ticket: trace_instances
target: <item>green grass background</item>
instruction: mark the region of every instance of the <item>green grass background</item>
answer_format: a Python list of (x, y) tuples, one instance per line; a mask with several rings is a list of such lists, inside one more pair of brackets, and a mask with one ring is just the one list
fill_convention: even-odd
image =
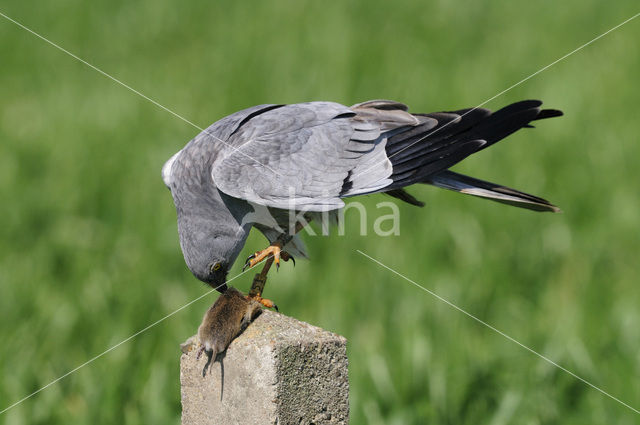
[[(358, 215), (347, 212), (347, 237), (306, 237), (312, 261), (284, 266), (268, 283), (266, 296), (277, 301), (284, 313), (346, 336), (349, 342), (351, 424), (533, 424), (638, 423), (638, 415), (355, 252), (358, 248), (635, 407), (640, 409), (640, 233), (639, 54), (640, 18), (623, 27), (489, 103), (492, 110), (522, 98), (541, 98), (547, 106), (564, 110), (567, 116), (543, 122), (462, 163), (455, 169), (543, 196), (563, 207), (564, 214), (537, 214), (421, 185), (410, 191), (428, 204), (423, 210), (402, 204), (400, 237), (358, 236)], [(186, 270), (178, 244), (173, 202), (160, 177), (161, 164), (199, 131), (0, 17), (0, 410), (208, 291)], [(35, 2), (11, 0), (1, 2), (0, 10), (202, 127), (232, 112), (255, 104), (329, 100), (350, 104), (377, 97), (405, 101), (416, 113), (474, 106), (640, 11), (636, 1), (357, 1), (183, 2), (164, 0), (82, 2), (77, 0)], [(0, 424), (174, 424), (179, 422), (179, 343), (194, 333), (214, 295), (197, 302), (0, 416)], [(375, 209), (385, 196), (366, 197), (370, 232), (375, 218), (388, 210)], [(261, 235), (252, 235), (241, 257), (265, 245)], [(251, 285), (249, 273), (233, 283), (244, 291)]]

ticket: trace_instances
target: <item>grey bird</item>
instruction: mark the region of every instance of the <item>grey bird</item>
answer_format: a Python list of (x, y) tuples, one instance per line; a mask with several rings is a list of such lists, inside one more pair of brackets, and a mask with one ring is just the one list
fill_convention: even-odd
[[(307, 256), (296, 231), (322, 211), (336, 211), (345, 206), (343, 199), (359, 195), (384, 193), (416, 206), (424, 205), (403, 189), (408, 185), (423, 183), (536, 211), (560, 211), (544, 199), (510, 188), (453, 172), (450, 168), (468, 156), (490, 146), (533, 121), (562, 115), (561, 111), (541, 108), (542, 102), (535, 100), (519, 101), (494, 112), (481, 108), (423, 114), (409, 112), (405, 104), (386, 100), (372, 100), (349, 107), (333, 102), (313, 102), (285, 105), (272, 104), (255, 106), (232, 114), (211, 125), (166, 162), (162, 170), (163, 180), (171, 192), (176, 208), (180, 243), (187, 266), (196, 277), (222, 292), (226, 290), (226, 276), (244, 245), (251, 228), (256, 226), (270, 242), (269, 247), (251, 256), (245, 265), (252, 267), (264, 260), (279, 262), (297, 256)], [(271, 306), (268, 301), (261, 299), (261, 290), (251, 295), (265, 305)], [(260, 220), (259, 208), (267, 211), (270, 220)], [(292, 215), (305, 220), (291, 220)]]

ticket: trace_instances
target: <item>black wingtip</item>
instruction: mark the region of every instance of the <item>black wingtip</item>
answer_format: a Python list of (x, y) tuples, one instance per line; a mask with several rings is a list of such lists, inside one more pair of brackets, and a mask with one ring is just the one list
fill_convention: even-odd
[(537, 120), (550, 118), (563, 116), (564, 114), (562, 111), (554, 109), (544, 109), (539, 112), (535, 119)]

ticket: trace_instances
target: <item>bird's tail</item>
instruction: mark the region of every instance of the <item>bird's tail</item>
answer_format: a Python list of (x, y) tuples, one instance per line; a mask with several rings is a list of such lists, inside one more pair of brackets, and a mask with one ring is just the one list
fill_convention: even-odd
[(448, 169), (470, 155), (496, 143), (521, 128), (532, 127), (531, 121), (561, 116), (561, 111), (550, 109), (541, 109), (542, 102), (535, 100), (527, 100), (511, 104), (493, 113), (487, 109), (475, 108), (428, 114), (413, 114), (421, 119), (421, 124), (408, 130), (394, 134), (389, 138), (385, 149), (393, 168), (390, 178), (393, 182), (382, 190), (390, 195), (419, 206), (424, 205), (404, 191), (404, 187), (417, 183), (424, 183), (520, 207), (538, 211), (559, 211), (559, 209), (544, 199), (506, 187), (459, 174)]
[(389, 137), (385, 150), (393, 168), (390, 178), (394, 183), (385, 187), (387, 191), (422, 182), (427, 178), (453, 166), (470, 155), (494, 144), (523, 127), (531, 127), (531, 121), (554, 117), (563, 115), (561, 111), (550, 109), (540, 109), (542, 102), (535, 100), (527, 100), (514, 103), (494, 112), (481, 108), (470, 108), (456, 111), (414, 115), (422, 120), (421, 124)]
[(470, 195), (489, 199), (514, 206), (537, 211), (561, 212), (559, 208), (555, 206), (545, 199), (497, 184), (485, 181), (446, 170), (430, 177), (424, 181), (424, 183)]

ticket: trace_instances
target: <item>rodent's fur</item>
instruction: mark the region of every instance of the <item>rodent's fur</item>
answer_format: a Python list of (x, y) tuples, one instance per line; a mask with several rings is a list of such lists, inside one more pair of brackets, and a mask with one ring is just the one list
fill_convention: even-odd
[(210, 358), (210, 363), (215, 362), (217, 355), (226, 350), (232, 340), (242, 332), (262, 311), (260, 303), (245, 296), (236, 288), (229, 286), (227, 290), (221, 294), (214, 304), (208, 309), (198, 330), (198, 336), (201, 346), (198, 357), (204, 350)]

